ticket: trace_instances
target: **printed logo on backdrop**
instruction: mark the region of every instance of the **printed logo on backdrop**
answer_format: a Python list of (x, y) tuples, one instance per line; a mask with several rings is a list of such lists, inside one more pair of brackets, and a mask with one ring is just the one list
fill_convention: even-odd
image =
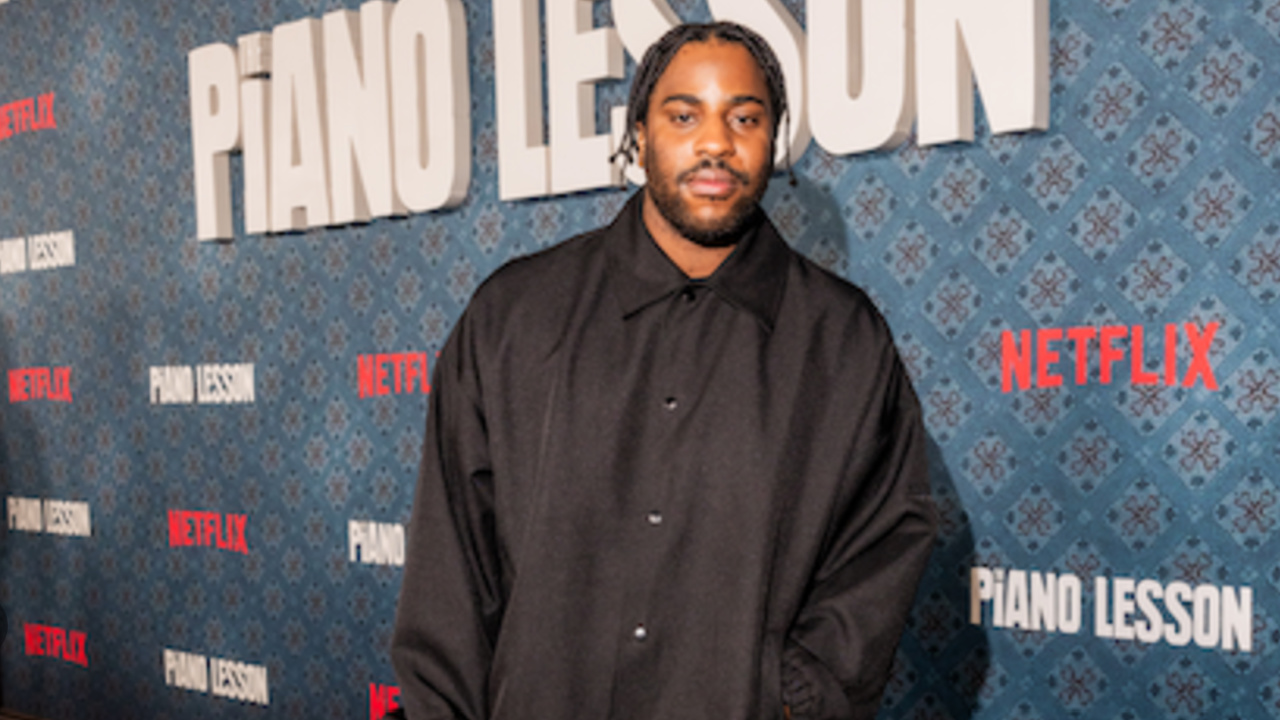
[(380, 720), (392, 711), (399, 709), (398, 699), (400, 695), (400, 688), (396, 686), (382, 685), (369, 683), (369, 720)]
[(72, 403), (71, 381), (72, 367), (34, 367), (32, 368), (15, 368), (8, 371), (9, 402), (13, 403), (41, 400)]
[(358, 520), (349, 520), (349, 561), (355, 563), (382, 565), (403, 566), (405, 555), (405, 532), (403, 524)]
[(255, 402), (255, 375), (253, 363), (235, 364), (207, 364), (192, 366), (153, 366), (149, 369), (150, 395), (150, 404), (249, 404)]
[(87, 502), (9, 496), (7, 500), (6, 507), (9, 530), (30, 533), (39, 533), (68, 536), (90, 537), (92, 533), (90, 507)]
[[(1254, 621), (1252, 588), (1210, 584), (1192, 585), (1182, 581), (1164, 583), (1151, 579), (1095, 576), (1093, 602), (1094, 613), (1093, 634), (1098, 637), (1152, 644), (1162, 642), (1179, 648), (1192, 643), (1201, 648), (1251, 652)], [(989, 620), (991, 627), (1034, 632), (1077, 634), (1083, 625), (1083, 584), (1077, 575), (1001, 568), (973, 567), (970, 572), (970, 624), (980, 625)]]
[(1128, 363), (1130, 384), (1194, 387), (1197, 383), (1210, 390), (1218, 390), (1219, 386), (1210, 359), (1210, 353), (1220, 323), (1211, 322), (1202, 326), (1195, 323), (1165, 324), (1162, 333), (1150, 333), (1163, 341), (1152, 354), (1146, 341), (1148, 334), (1144, 326), (1109, 326), (1045, 327), (1017, 332), (1006, 330), (1001, 333), (1001, 387), (1005, 394), (1020, 389), (1061, 387), (1065, 377), (1056, 367), (1067, 369), (1066, 378), (1078, 385), (1086, 385), (1093, 376), (1103, 385), (1111, 384), (1117, 375), (1115, 365)]
[(219, 697), (266, 706), (270, 704), (267, 668), (263, 665), (247, 663), (166, 648), (163, 651), (163, 668), (166, 685), (191, 691), (210, 694)]
[(87, 654), (87, 637), (85, 632), (25, 622), (23, 628), (25, 655), (55, 658), (87, 668), (89, 664)]
[(424, 352), (369, 354), (359, 356), (357, 363), (359, 398), (379, 397), (394, 394), (428, 394), (430, 390), (430, 375), (428, 365), (428, 354)]
[(54, 112), (55, 92), (51, 92), (0, 104), (0, 141), (8, 140), (15, 135), (58, 128)]
[(247, 515), (231, 513), (222, 514), (214, 512), (170, 509), (168, 513), (168, 534), (170, 547), (208, 547), (248, 554), (246, 535)]
[(73, 231), (67, 230), (20, 238), (0, 239), (0, 274), (8, 274), (75, 266), (75, 243)]
[[(465, 9), (461, 0), (372, 2), (353, 10), (340, 10), (239, 37), (236, 46), (215, 42), (189, 51), (188, 72), (197, 234), (200, 240), (233, 239), (230, 154), (241, 154), (245, 234), (293, 231), (454, 207), (464, 199), (471, 174), (472, 137)], [(1049, 10), (1047, 0), (992, 0), (978, 4), (936, 0), (874, 3), (810, 2), (807, 7), (809, 36), (781, 4), (707, 0), (714, 18), (739, 22), (760, 32), (776, 51), (784, 73), (793, 115), (789, 142), (779, 144), (778, 161), (802, 156), (812, 138), (834, 156), (896, 148), (915, 122), (920, 146), (973, 140), (975, 77), (993, 135), (1049, 127)], [(616, 0), (611, 5), (616, 27), (583, 26), (577, 3), (549, 3), (542, 19), (546, 53), (539, 38), (539, 2), (519, 0), (492, 5), (497, 123), (499, 196), (506, 201), (617, 186), (622, 166), (609, 160), (624, 131), (626, 107), (612, 107), (610, 133), (594, 132), (592, 84), (624, 77), (624, 48), (635, 59), (680, 19), (667, 6), (648, 0)], [(862, 41), (856, 48), (847, 28), (860, 25)], [(632, 166), (627, 177), (641, 183), (644, 174)], [(852, 77), (851, 66), (862, 65), (861, 78)], [(862, 62), (831, 62), (856, 55)]]

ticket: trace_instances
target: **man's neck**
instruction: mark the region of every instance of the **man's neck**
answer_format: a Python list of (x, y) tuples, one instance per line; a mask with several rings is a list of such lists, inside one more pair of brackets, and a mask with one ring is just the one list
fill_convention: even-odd
[(721, 247), (708, 247), (694, 242), (683, 236), (662, 214), (645, 191), (642, 208), (642, 219), (647, 229), (657, 245), (672, 262), (691, 279), (702, 279), (710, 276), (734, 250), (734, 244)]

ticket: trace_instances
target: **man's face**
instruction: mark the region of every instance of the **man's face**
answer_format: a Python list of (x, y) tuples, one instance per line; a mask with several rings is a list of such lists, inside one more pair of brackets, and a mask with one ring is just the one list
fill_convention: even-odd
[(654, 87), (644, 123), (637, 128), (640, 162), (647, 174), (647, 194), (660, 213), (683, 237), (710, 248), (732, 244), (766, 189), (773, 164), (773, 119), (770, 115), (768, 87), (762, 70), (745, 46), (713, 39), (707, 42), (690, 42), (677, 52)]

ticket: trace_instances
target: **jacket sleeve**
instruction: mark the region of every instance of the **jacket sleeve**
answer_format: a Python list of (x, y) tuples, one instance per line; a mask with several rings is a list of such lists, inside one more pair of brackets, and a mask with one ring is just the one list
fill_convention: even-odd
[(408, 531), (405, 567), (392, 638), (391, 658), (401, 689), (401, 703), (408, 720), (483, 720), (487, 715), (486, 687), (502, 604), (493, 517), (493, 480), (473, 337), (465, 312), (442, 351), (433, 374), (422, 459)]
[(869, 720), (875, 717), (904, 625), (936, 534), (937, 517), (929, 490), (926, 439), (919, 406), (896, 352), (888, 348), (877, 376), (887, 378), (878, 388), (871, 416), (864, 423), (847, 460), (849, 495), (837, 507), (807, 593), (786, 640), (782, 658), (783, 697), (793, 720)]

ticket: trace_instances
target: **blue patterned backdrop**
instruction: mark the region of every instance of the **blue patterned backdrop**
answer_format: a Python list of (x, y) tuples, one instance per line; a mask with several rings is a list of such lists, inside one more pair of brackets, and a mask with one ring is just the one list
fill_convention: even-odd
[[(976, 143), (836, 158), (813, 146), (798, 164), (799, 186), (775, 181), (765, 205), (787, 239), (810, 257), (866, 288), (887, 315), (926, 409), (943, 529), (899, 653), (882, 718), (1280, 718), (1280, 574), (1276, 468), (1280, 460), (1280, 315), (1280, 183), (1280, 1), (1052, 0), (1052, 125), (1046, 133), (992, 137), (979, 119)], [(9, 617), (0, 663), (3, 706), (50, 718), (370, 717), (370, 694), (395, 684), (386, 652), (401, 570), (349, 559), (348, 521), (406, 521), (427, 405), (421, 393), (361, 398), (356, 367), (363, 354), (437, 351), (478, 282), (506, 260), (608, 221), (627, 197), (616, 189), (516, 204), (497, 200), (491, 5), (466, 0), (473, 115), (473, 177), (465, 202), (455, 210), (336, 229), (196, 242), (185, 57), (192, 48), (357, 3), (317, 0), (151, 2), (14, 0), (0, 5), (0, 105), (55, 92), (56, 127), (0, 139), (0, 240), (73, 231), (75, 264), (0, 274), (0, 365), (9, 370), (71, 367), (73, 401), (0, 402), (0, 496), (87, 502), (93, 523), (89, 538), (7, 528), (0, 537), (0, 602)], [(1113, 382), (1075, 385), (1066, 362), (1064, 387), (1001, 391), (1002, 332), (1107, 325), (1147, 327), (1149, 367), (1161, 370), (1163, 326), (1220, 323), (1208, 355), (1219, 388), (1132, 384), (1125, 362)], [(1109, 640), (1093, 635), (1093, 579), (1102, 575), (1253, 588), (1252, 652)], [(1071, 573), (1085, 582), (1084, 628), (1076, 635), (970, 625), (969, 568), (976, 565)], [(151, 403), (150, 367), (253, 362), (255, 402), (227, 405)], [(165, 648), (266, 667), (271, 696), (266, 707), (171, 686), (162, 660)], [(171, 545), (169, 510), (243, 514), (248, 552)], [(85, 663), (27, 652), (28, 625), (85, 633)], [(600, 84), (598, 115), (624, 101), (627, 82)], [(700, 1), (671, 3), (686, 20), (708, 16)], [(612, 24), (608, 2), (595, 3), (598, 24)], [(803, 24), (803, 3), (787, 1)]]

